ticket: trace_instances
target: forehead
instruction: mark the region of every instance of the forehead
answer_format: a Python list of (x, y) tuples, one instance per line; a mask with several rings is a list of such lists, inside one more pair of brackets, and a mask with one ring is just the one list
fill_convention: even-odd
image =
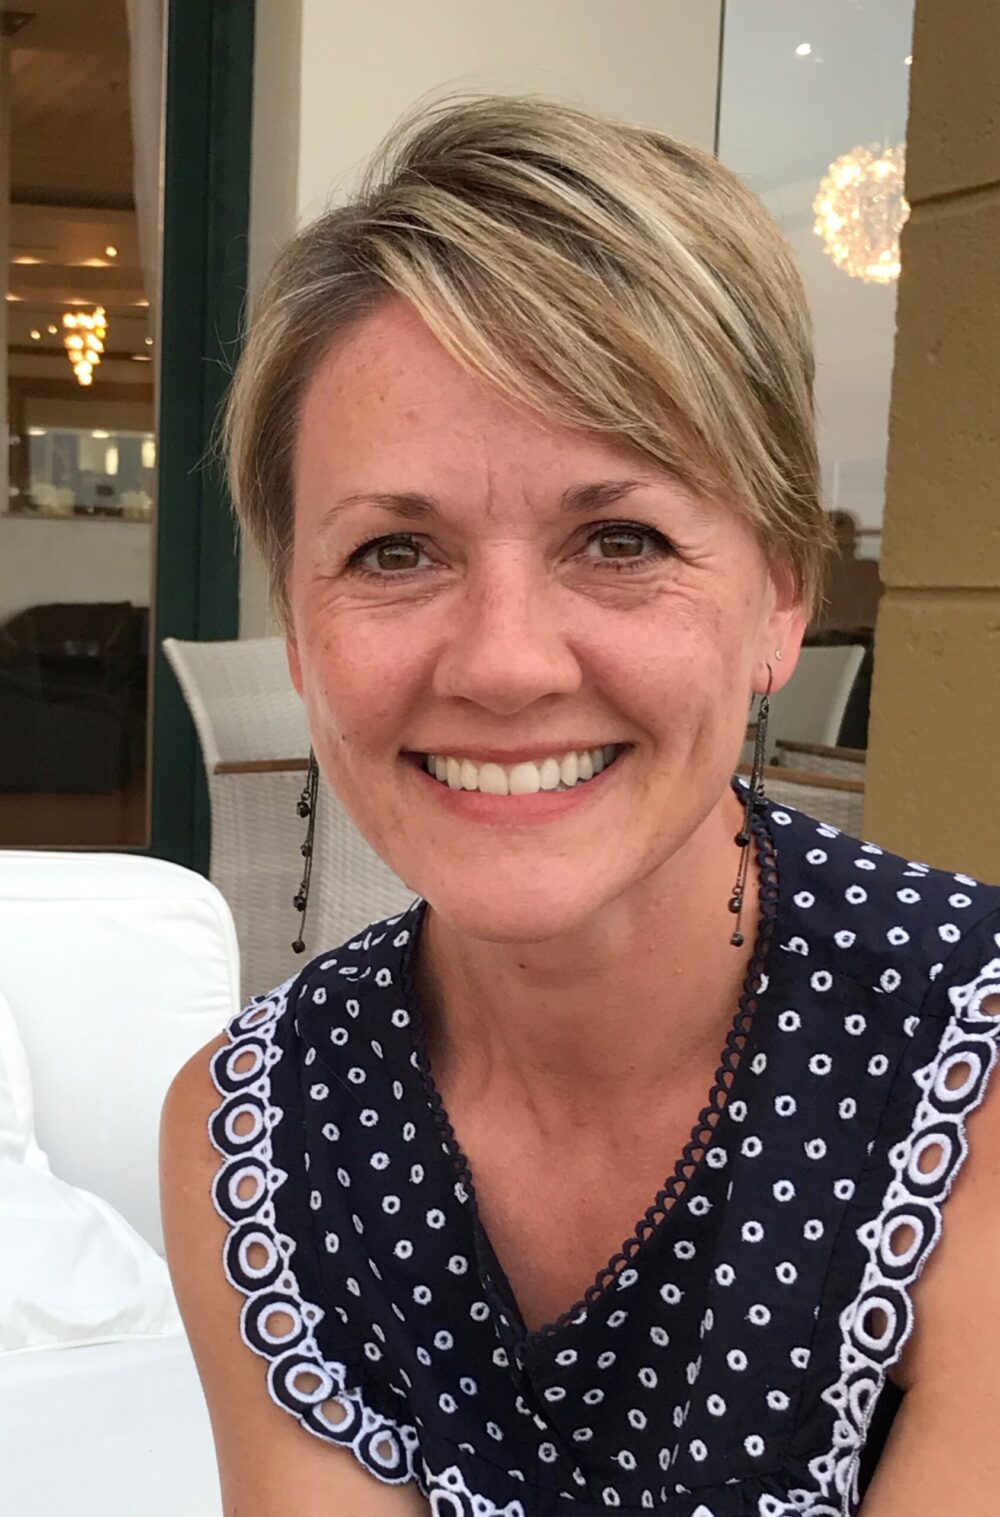
[[(307, 386), (300, 409), (296, 451), (296, 484), (306, 493), (320, 475), (328, 481), (363, 470), (365, 476), (350, 487), (393, 488), (404, 482), (417, 489), (416, 476), (431, 468), (458, 476), (487, 469), (496, 484), (503, 477), (529, 473), (565, 475), (567, 467), (583, 475), (645, 472), (652, 478), (659, 472), (625, 446), (545, 419), (513, 402), (450, 355), (413, 308), (401, 299), (392, 299), (363, 319), (324, 356)], [(378, 474), (378, 485), (368, 475)]]

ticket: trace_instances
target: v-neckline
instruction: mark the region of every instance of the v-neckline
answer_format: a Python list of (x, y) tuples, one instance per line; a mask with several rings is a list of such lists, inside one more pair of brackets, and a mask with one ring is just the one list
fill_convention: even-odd
[[(778, 917), (779, 891), (776, 848), (764, 813), (755, 813), (752, 821), (759, 875), (759, 916), (757, 933), (734, 1018), (728, 1032), (708, 1097), (695, 1122), (689, 1138), (662, 1187), (619, 1250), (597, 1273), (578, 1299), (555, 1319), (531, 1330), (524, 1323), (517, 1298), (481, 1218), (470, 1163), (458, 1139), (431, 1067), (427, 1045), (427, 1026), (412, 970), (428, 904), (421, 900), (416, 921), (405, 946), (401, 969), (401, 986), (410, 1015), (409, 1028), (416, 1067), (456, 1184), (462, 1185), (469, 1206), (477, 1252), (487, 1284), (500, 1296), (505, 1313), (515, 1323), (516, 1337), (524, 1349), (549, 1339), (586, 1316), (590, 1308), (606, 1294), (619, 1275), (665, 1227), (667, 1219), (705, 1165), (764, 993), (764, 970)], [(739, 795), (738, 781), (732, 782)]]

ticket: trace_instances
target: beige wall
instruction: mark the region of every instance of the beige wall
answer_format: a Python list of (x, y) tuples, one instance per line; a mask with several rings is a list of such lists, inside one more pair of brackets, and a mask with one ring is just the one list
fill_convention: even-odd
[(917, 0), (908, 135), (907, 195), (913, 211), (903, 233), (882, 565), (886, 590), (878, 622), (865, 831), (874, 840), (929, 863), (1000, 881), (1000, 303), (1000, 134), (997, 123), (1000, 33), (994, 0)]
[[(389, 127), (419, 100), (463, 89), (544, 94), (659, 128), (711, 149), (717, 101), (721, 0), (507, 0), (500, 6), (463, 0), (368, 0), (364, 5), (318, 0), (259, 0), (251, 225), (251, 277), (258, 281), (282, 239), (332, 201), (349, 196), (362, 166)], [(241, 632), (245, 637), (269, 631), (262, 573), (247, 551), (241, 589)]]
[(16, 573), (5, 576), (0, 587), (0, 623), (31, 605), (53, 602), (131, 601), (133, 605), (149, 606), (151, 592), (152, 526), (149, 522), (102, 519), (46, 519), (41, 517), (0, 515), (0, 561), (16, 568)]

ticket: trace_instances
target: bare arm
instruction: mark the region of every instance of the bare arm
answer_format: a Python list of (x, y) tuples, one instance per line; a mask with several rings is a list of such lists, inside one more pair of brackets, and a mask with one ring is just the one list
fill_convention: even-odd
[(1000, 1401), (1000, 1069), (994, 1075), (983, 1104), (968, 1120), (969, 1154), (944, 1207), (942, 1235), (914, 1289), (915, 1329), (903, 1355), (899, 1383), (907, 1391), (862, 1506), (861, 1517), (939, 1517), (952, 1513), (967, 1517), (994, 1517), (1000, 1507), (1000, 1438), (997, 1434), (997, 1408)]
[(312, 1435), (271, 1400), (266, 1385), (266, 1365), (240, 1338), (239, 1319), (242, 1298), (225, 1277), (221, 1260), (227, 1225), (214, 1209), (210, 1189), (221, 1160), (207, 1136), (206, 1123), (220, 1100), (208, 1069), (212, 1054), (227, 1041), (224, 1033), (190, 1059), (174, 1079), (163, 1105), (160, 1128), (160, 1186), (168, 1265), (209, 1410), (219, 1471), (225, 1517), (347, 1517), (426, 1517), (428, 1509), (414, 1486), (385, 1486), (362, 1469), (349, 1452)]

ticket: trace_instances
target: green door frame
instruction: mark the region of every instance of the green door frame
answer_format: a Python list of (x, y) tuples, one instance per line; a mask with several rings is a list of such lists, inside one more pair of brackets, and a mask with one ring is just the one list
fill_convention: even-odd
[(220, 467), (210, 459), (215, 424), (238, 348), (246, 296), (252, 115), (255, 0), (168, 0), (164, 162), (163, 256), (155, 587), (151, 660), (154, 684), (150, 853), (207, 873), (210, 831), (207, 787), (200, 752), (188, 709), (161, 649), (164, 637), (211, 641), (239, 635), (239, 538)]

